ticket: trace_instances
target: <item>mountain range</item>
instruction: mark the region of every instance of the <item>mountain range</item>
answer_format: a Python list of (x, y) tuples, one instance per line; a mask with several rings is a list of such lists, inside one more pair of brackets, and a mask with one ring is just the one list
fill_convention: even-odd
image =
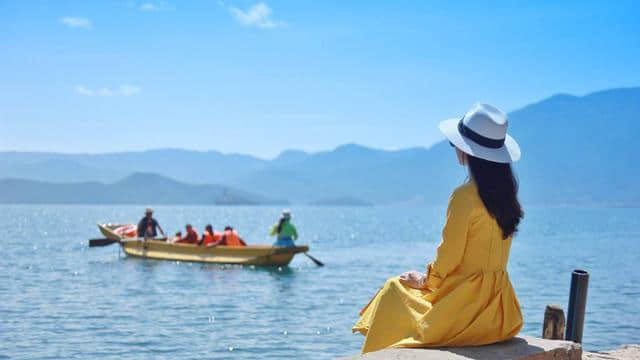
[[(148, 180), (140, 177), (157, 173), (159, 185), (153, 190), (163, 193), (165, 203), (200, 203), (204, 197), (215, 203), (232, 203), (236, 201), (252, 203), (278, 203), (286, 201), (305, 204), (338, 205), (409, 203), (444, 203), (453, 188), (466, 178), (465, 170), (457, 165), (453, 151), (444, 140), (428, 148), (420, 147), (391, 151), (370, 148), (354, 144), (346, 144), (329, 151), (310, 153), (288, 149), (271, 161), (246, 155), (169, 149), (102, 154), (68, 154), (33, 152), (0, 152), (0, 178), (9, 179), (0, 183), (0, 202), (56, 202), (64, 202), (75, 191), (99, 191), (110, 194), (109, 199), (95, 198), (96, 202), (133, 202), (126, 196), (118, 193), (126, 182)], [(520, 144), (523, 154), (521, 161), (513, 165), (521, 183), (521, 197), (525, 204), (634, 206), (640, 204), (640, 187), (637, 183), (640, 167), (636, 166), (633, 146), (640, 131), (640, 88), (622, 88), (602, 91), (583, 96), (559, 94), (509, 113), (510, 132)], [(38, 187), (39, 197), (27, 193), (36, 191), (26, 186), (17, 186), (20, 182)], [(69, 185), (69, 193), (59, 190)], [(231, 200), (221, 200), (226, 192)], [(188, 199), (198, 194), (199, 198)]]
[(260, 195), (250, 193), (224, 186), (216, 185), (196, 185), (182, 183), (159, 175), (146, 173), (135, 173), (119, 181), (107, 184), (98, 182), (54, 183), (21, 179), (0, 179), (0, 203), (53, 203), (76, 204), (189, 204), (212, 205), (276, 205), (287, 204), (286, 201), (270, 199)]

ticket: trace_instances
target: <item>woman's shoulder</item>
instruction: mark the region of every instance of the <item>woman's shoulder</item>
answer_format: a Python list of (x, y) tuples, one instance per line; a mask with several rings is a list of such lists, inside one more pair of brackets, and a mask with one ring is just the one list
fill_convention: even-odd
[(455, 189), (452, 194), (450, 200), (450, 205), (459, 208), (475, 209), (483, 206), (480, 198), (478, 193), (477, 186), (473, 181), (468, 181), (463, 184)]
[(477, 196), (477, 188), (475, 182), (471, 181), (466, 181), (466, 182), (458, 187), (453, 191), (452, 198), (466, 198), (470, 199)]

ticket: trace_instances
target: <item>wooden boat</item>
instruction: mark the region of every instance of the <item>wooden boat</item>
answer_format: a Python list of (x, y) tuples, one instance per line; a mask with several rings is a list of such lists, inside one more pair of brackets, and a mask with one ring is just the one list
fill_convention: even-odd
[(132, 233), (123, 232), (123, 229), (131, 229), (130, 224), (98, 224), (99, 229), (106, 238), (120, 244), (124, 252), (128, 255), (136, 257), (163, 260), (197, 262), (223, 264), (234, 264), (268, 266), (287, 266), (296, 254), (305, 253), (309, 250), (309, 246), (283, 247), (277, 247), (265, 245), (250, 245), (242, 247), (217, 246), (213, 247), (205, 247), (192, 244), (179, 243), (175, 244), (166, 242), (166, 239), (153, 239), (147, 240), (127, 235)]

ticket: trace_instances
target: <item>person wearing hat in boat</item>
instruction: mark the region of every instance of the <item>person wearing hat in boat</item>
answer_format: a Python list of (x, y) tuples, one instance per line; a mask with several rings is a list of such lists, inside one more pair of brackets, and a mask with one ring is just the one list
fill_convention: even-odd
[(444, 121), (438, 126), (453, 147), (459, 164), (468, 168), (469, 179), (452, 193), (446, 213), (446, 220), (434, 260), (426, 265), (426, 272), (410, 271), (389, 279), (360, 313), (360, 318), (352, 329), (366, 336), (361, 352), (365, 353), (389, 347), (423, 347), (483, 345), (507, 340), (518, 334), (523, 324), (520, 306), (507, 272), (507, 266), (511, 244), (524, 213), (517, 197), (518, 184), (510, 164), (520, 158), (520, 148), (514, 139), (507, 134), (507, 114), (493, 106), (477, 103), (463, 117)]
[(163, 236), (166, 236), (163, 230), (155, 218), (152, 217), (154, 211), (150, 208), (146, 208), (145, 212), (145, 216), (139, 222), (137, 226), (137, 237), (148, 239), (149, 238), (154, 238), (157, 236), (157, 232), (156, 228), (160, 231)]
[(182, 236), (175, 241), (175, 243), (199, 244), (199, 236), (195, 229), (193, 228), (191, 224), (186, 224), (185, 229), (185, 235), (183, 238)]
[(289, 209), (283, 210), (280, 218), (278, 222), (272, 228), (270, 234), (272, 236), (277, 236), (277, 239), (273, 245), (283, 247), (295, 247), (294, 240), (297, 240), (298, 236), (297, 231), (295, 227), (291, 222), (291, 213)]

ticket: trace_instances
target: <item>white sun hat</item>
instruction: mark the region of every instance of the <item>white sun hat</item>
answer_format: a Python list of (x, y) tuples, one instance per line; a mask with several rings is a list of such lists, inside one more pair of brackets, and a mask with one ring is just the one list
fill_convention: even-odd
[(288, 209), (284, 209), (281, 216), (286, 219), (290, 219), (291, 217), (291, 211)]
[(461, 118), (450, 119), (440, 122), (439, 128), (449, 141), (461, 151), (472, 156), (497, 163), (511, 163), (519, 160), (521, 155), (520, 148), (516, 141), (507, 133), (508, 121), (507, 116), (504, 112), (493, 106), (488, 104), (477, 103)]

